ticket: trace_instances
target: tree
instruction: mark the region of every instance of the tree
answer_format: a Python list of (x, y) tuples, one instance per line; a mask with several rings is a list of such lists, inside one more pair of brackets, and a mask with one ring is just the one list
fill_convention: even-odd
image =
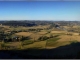
[(21, 39), (21, 41), (25, 40), (29, 40), (31, 38), (28, 36), (26, 37), (22, 36)]
[(46, 36), (42, 36), (38, 38), (38, 40), (42, 40), (41, 41), (49, 39), (50, 38)]

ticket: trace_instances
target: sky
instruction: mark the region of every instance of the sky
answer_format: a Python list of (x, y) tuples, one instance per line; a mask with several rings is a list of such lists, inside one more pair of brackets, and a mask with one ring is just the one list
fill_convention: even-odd
[(52, 21), (57, 20), (57, 21), (60, 20), (66, 20), (71, 21), (75, 20), (73, 21), (80, 20), (80, 2), (76, 1), (76, 2), (69, 1), (65, 2), (61, 1), (51, 1), (53, 2), (49, 1), (31, 1), (33, 2), (25, 1), (0, 1), (0, 20), (54, 20)]

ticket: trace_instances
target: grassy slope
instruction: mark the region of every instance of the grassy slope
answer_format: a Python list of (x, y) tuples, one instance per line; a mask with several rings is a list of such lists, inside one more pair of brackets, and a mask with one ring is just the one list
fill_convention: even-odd
[(45, 48), (46, 42), (47, 41), (42, 41), (38, 42), (34, 42), (33, 44), (25, 45), (24, 45), (23, 49), (30, 48)]

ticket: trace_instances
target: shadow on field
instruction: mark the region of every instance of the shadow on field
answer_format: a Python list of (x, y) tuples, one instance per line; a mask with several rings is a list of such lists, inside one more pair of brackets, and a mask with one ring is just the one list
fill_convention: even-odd
[(54, 49), (39, 49), (35, 48), (23, 50), (9, 50), (5, 51), (7, 50), (3, 51), (0, 51), (0, 59), (79, 59), (80, 57), (80, 42), (75, 42), (77, 43), (72, 43), (69, 45), (61, 46)]

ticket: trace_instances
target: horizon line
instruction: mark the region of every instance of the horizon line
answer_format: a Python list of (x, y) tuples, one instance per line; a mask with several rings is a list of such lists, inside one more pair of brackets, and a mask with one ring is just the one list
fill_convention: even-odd
[(1, 1), (65, 1), (63, 2), (68, 1), (80, 1), (80, 0), (0, 0)]
[(0, 20), (1, 21), (80, 21), (80, 20)]

